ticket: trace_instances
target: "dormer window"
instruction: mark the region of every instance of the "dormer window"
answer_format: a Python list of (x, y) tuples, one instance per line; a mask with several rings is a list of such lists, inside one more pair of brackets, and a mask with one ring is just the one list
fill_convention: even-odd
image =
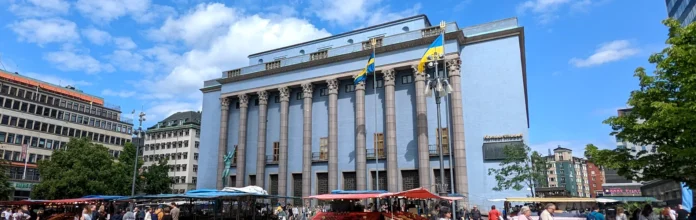
[(349, 44), (353, 44), (354, 43), (353, 39), (348, 39), (347, 42)]
[(264, 63), (263, 62), (263, 59), (259, 59), (258, 62), (260, 64)]

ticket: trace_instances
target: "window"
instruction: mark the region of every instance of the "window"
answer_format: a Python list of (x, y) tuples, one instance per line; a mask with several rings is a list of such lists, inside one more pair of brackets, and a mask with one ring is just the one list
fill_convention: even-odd
[(4, 143), (6, 138), (6, 133), (4, 132), (0, 132), (0, 143)]
[(199, 144), (200, 145), (199, 141), (195, 141), (195, 148), (199, 148)]
[(187, 164), (183, 164), (182, 167), (182, 171), (187, 171)]
[(198, 166), (197, 165), (193, 165), (193, 172), (197, 172), (198, 170)]
[(18, 118), (16, 117), (11, 117), (10, 120), (10, 126), (17, 126), (17, 124)]
[[(236, 164), (237, 162), (237, 145), (234, 145), (234, 150), (233, 155), (235, 155), (233, 159), (233, 160), (232, 164)], [(194, 165), (194, 170), (197, 170), (197, 165)]]
[(377, 86), (375, 87), (379, 88), (383, 88), (384, 86), (384, 80), (382, 79), (378, 79), (376, 82)]
[(413, 75), (406, 75), (402, 76), (402, 84), (408, 84), (413, 83)]
[(272, 158), (274, 162), (280, 161), (279, 160), (279, 142), (273, 142), (273, 158)]
[(320, 160), (328, 160), (328, 137), (323, 137), (321, 138), (320, 139)]
[(303, 98), (303, 92), (298, 92), (296, 96), (296, 100), (302, 100)]
[(375, 133), (374, 136), (374, 145), (372, 146), (376, 146), (376, 153), (378, 158), (385, 158), (384, 141), (384, 134), (382, 133)]
[(194, 160), (198, 160), (198, 153), (194, 153)]
[(11, 108), (11, 106), (12, 100), (10, 99), (6, 99), (4, 105), (5, 108)]
[(40, 148), (44, 148), (45, 146), (45, 139), (41, 138), (39, 139), (39, 143), (38, 147)]
[(355, 90), (355, 84), (347, 84), (345, 88), (346, 93), (354, 92)]
[(29, 104), (29, 108), (28, 112), (31, 113), (35, 113), (36, 109), (36, 105), (32, 104)]
[(2, 120), (0, 123), (5, 125), (9, 125), (9, 119), (10, 117), (6, 115), (3, 115)]
[(328, 88), (322, 88), (318, 91), (320, 91), (320, 96), (327, 96), (328, 94)]
[(276, 103), (280, 103), (280, 96), (279, 95), (274, 97), (274, 102)]
[(8, 132), (7, 139), (7, 143), (14, 143), (15, 134), (9, 133)]

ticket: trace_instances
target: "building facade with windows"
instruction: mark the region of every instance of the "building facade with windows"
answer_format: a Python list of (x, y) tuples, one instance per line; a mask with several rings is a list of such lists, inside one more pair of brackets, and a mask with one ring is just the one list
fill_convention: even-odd
[(572, 156), (572, 150), (559, 146), (553, 150), (553, 155), (549, 155), (546, 157), (549, 164), (548, 169), (548, 187), (564, 187), (569, 193), (568, 195), (572, 197), (591, 197), (590, 179), (588, 175), (587, 160), (585, 159)]
[(689, 24), (693, 22), (696, 18), (696, 0), (665, 0), (667, 8), (668, 16), (677, 20), (681, 22), (684, 26)]
[(147, 129), (145, 133), (143, 156), (144, 164), (142, 169), (146, 170), (152, 165), (157, 164), (161, 161), (166, 160), (169, 167), (169, 176), (172, 180), (172, 193), (182, 193), (195, 188), (197, 181), (200, 139), (201, 112), (193, 111), (177, 112)]
[[(71, 138), (86, 138), (96, 143), (104, 145), (116, 159), (127, 142), (131, 142), (132, 120), (121, 116), (120, 107), (106, 104), (102, 98), (84, 93), (70, 86), (62, 87), (18, 74), (0, 70), (0, 156), (11, 163), (9, 176), (16, 189), (14, 199), (28, 199), (32, 184), (38, 183), (40, 179), (36, 164), (40, 160), (50, 159), (53, 151), (64, 149)], [(22, 157), (23, 146), (26, 146), (26, 158)], [(24, 159), (27, 160), (27, 171), (24, 175)]]
[[(300, 197), (327, 193), (334, 189), (359, 190), (377, 189), (395, 191), (424, 187), (435, 190), (440, 178), (438, 153), (442, 151), (447, 159), (453, 151), (454, 169), (450, 169), (449, 160), (445, 159), (445, 181), (449, 192), (452, 171), (456, 193), (465, 195), (468, 201), (460, 203), (490, 207), (489, 198), (501, 198), (528, 195), (528, 191), (492, 191), (497, 181), (487, 174), (489, 168), (498, 168), (501, 159), (500, 148), (508, 142), (525, 142), (528, 138), (528, 122), (524, 41), (524, 30), (514, 18), (463, 28), (452, 22), (445, 26), (445, 57), (438, 67), (452, 85), (452, 93), (442, 99), (442, 129), (443, 149), (438, 149), (436, 100), (425, 95), (426, 76), (414, 70), (427, 48), (441, 32), (441, 28), (431, 24), (424, 14), (324, 38), (249, 55), (249, 66), (224, 72), (221, 78), (205, 81), (203, 89), (202, 142), (198, 188), (223, 188), (222, 179), (228, 179), (228, 186), (259, 185), (272, 194)], [(376, 81), (370, 73), (365, 83), (353, 84), (353, 77), (363, 69), (372, 50), (371, 39), (376, 41)], [(228, 152), (236, 152), (231, 167), (225, 167), (222, 156)], [(230, 169), (230, 176), (222, 176), (225, 169)], [(433, 75), (434, 69), (428, 69), (426, 73)]]
[(605, 172), (603, 168), (599, 166), (596, 165), (590, 161), (586, 161), (587, 170), (587, 174), (589, 177), (589, 185), (590, 197), (595, 198), (596, 198), (603, 195), (603, 184), (605, 184)]

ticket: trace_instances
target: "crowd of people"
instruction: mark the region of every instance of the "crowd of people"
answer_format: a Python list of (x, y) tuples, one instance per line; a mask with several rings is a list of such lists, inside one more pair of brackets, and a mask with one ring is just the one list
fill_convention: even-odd
[(144, 211), (136, 207), (132, 211), (130, 208), (122, 209), (116, 209), (112, 206), (110, 210), (104, 205), (84, 205), (81, 210), (64, 210), (60, 212), (48, 210), (46, 213), (42, 208), (37, 211), (30, 210), (28, 206), (24, 205), (19, 208), (12, 209), (8, 208), (2, 212), (1, 217), (5, 220), (33, 220), (56, 219), (89, 220), (179, 220), (180, 210), (174, 202), (163, 207), (146, 207)]

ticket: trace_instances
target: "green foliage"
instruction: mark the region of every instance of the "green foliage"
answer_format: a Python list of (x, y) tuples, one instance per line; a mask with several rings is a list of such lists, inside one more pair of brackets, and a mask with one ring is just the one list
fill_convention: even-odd
[(628, 149), (600, 150), (589, 144), (586, 149), (586, 155), (590, 160), (598, 165), (617, 170), (619, 175), (638, 181), (646, 181), (658, 179), (672, 180), (685, 183), (692, 188), (696, 187), (696, 166), (694, 162), (696, 158), (696, 100), (696, 43), (696, 24), (691, 24), (686, 27), (682, 27), (677, 20), (668, 19), (663, 22), (669, 29), (667, 42), (668, 47), (650, 56), (649, 62), (657, 66), (652, 74), (648, 74), (644, 68), (640, 67), (636, 69), (635, 74), (639, 81), (639, 88), (631, 92), (628, 104), (633, 107), (630, 113), (612, 117), (604, 121), (614, 130), (611, 134), (627, 142), (642, 146), (652, 145), (657, 149), (653, 155), (643, 151), (632, 156)]
[[(507, 145), (504, 149), (505, 159), (500, 162), (500, 169), (496, 169), (492, 168), (488, 170), (488, 175), (495, 175), (498, 184), (492, 190), (499, 191), (506, 190), (508, 189), (521, 190), (527, 187), (532, 189), (536, 186), (547, 186), (547, 178), (546, 174), (548, 166), (544, 158), (538, 152), (534, 151), (530, 153), (531, 149), (527, 146), (522, 144), (518, 144), (514, 145)], [(534, 196), (534, 192), (532, 190), (532, 196)]]
[(158, 194), (171, 193), (171, 188), (172, 180), (168, 176), (169, 169), (167, 160), (162, 160), (157, 164), (153, 165), (149, 167), (147, 171), (143, 173), (145, 180), (144, 192), (147, 194)]
[[(117, 195), (131, 195), (132, 190), (132, 181), (134, 168), (133, 167), (135, 159), (136, 150), (134, 145), (130, 142), (125, 144), (123, 151), (119, 154), (118, 161), (114, 165), (114, 169), (118, 171), (115, 172), (115, 178), (121, 180), (115, 182), (112, 186), (117, 193)], [(142, 188), (142, 182), (141, 178), (136, 178), (136, 187), (135, 191), (140, 192)], [(137, 170), (140, 170), (144, 162), (142, 159), (138, 159)]]
[(8, 169), (10, 165), (8, 161), (0, 159), (0, 201), (5, 201), (9, 200), (12, 195), (14, 188), (10, 182), (9, 179), (8, 172), (9, 174)]
[(81, 139), (71, 139), (67, 146), (67, 150), (54, 151), (51, 160), (44, 160), (39, 162), (38, 167), (42, 180), (32, 191), (32, 198), (37, 199), (51, 199), (74, 198), (92, 194), (118, 194), (111, 186), (115, 181), (123, 181), (115, 178), (113, 166), (114, 161), (107, 148), (101, 145), (92, 143), (85, 138)]

